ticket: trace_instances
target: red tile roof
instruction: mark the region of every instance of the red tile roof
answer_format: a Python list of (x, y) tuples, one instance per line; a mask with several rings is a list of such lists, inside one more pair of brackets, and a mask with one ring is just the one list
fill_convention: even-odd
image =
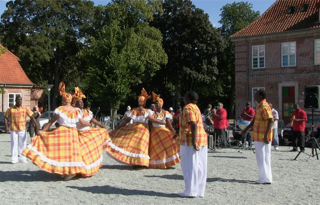
[[(259, 18), (243, 29), (231, 36), (233, 38), (238, 37), (251, 36), (265, 34), (278, 33), (286, 31), (298, 30), (303, 29), (320, 27), (318, 16), (319, 8), (320, 4), (320, 0), (277, 0), (266, 12), (259, 17)], [(291, 6), (296, 6), (296, 11), (292, 14), (287, 14), (288, 8)], [(304, 4), (309, 4), (307, 11), (303, 12), (300, 11)]]
[(18, 61), (19, 58), (13, 54), (13, 53), (8, 50), (7, 49), (5, 53), (0, 55), (0, 83), (17, 84), (28, 84), (33, 85), (33, 84), (27, 76)]

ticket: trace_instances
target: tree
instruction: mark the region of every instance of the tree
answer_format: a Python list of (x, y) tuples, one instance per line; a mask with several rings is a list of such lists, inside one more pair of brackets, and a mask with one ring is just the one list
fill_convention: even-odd
[(221, 8), (221, 20), (218, 22), (222, 25), (220, 29), (222, 37), (224, 41), (225, 46), (223, 48), (222, 52), (219, 52), (218, 57), (219, 61), (218, 66), (219, 72), (218, 79), (216, 83), (221, 85), (224, 95), (222, 101), (227, 102), (225, 106), (230, 113), (234, 114), (235, 94), (235, 50), (234, 43), (231, 42), (230, 37), (232, 35), (244, 28), (255, 20), (261, 15), (259, 11), (256, 12), (252, 10), (252, 4), (247, 3), (243, 2), (235, 2), (231, 4), (227, 4)]
[(218, 72), (217, 67), (217, 51), (221, 44), (219, 32), (210, 23), (208, 15), (203, 12), (204, 11), (195, 7), (190, 0), (165, 0), (163, 3), (163, 13), (156, 13), (154, 20), (151, 25), (157, 28), (161, 31), (163, 38), (163, 46), (168, 56), (168, 64), (162, 66), (161, 70), (158, 71), (156, 76), (152, 79), (152, 83), (158, 88), (158, 93), (161, 93), (165, 96), (171, 96), (170, 90), (178, 94), (177, 99), (180, 99), (180, 94), (184, 94), (188, 90), (195, 90), (200, 91), (202, 87), (206, 86), (215, 81)]
[(161, 34), (158, 30), (149, 26), (149, 22), (152, 21), (154, 12), (161, 12), (161, 0), (149, 0), (151, 1), (139, 0), (134, 1), (128, 0), (114, 0), (104, 8), (98, 6), (96, 11), (105, 17), (101, 25), (101, 18), (93, 23), (96, 29), (96, 33), (89, 38), (89, 42), (90, 46), (81, 55), (87, 59), (89, 69), (86, 79), (89, 91), (95, 99), (101, 103), (110, 102), (111, 109), (118, 109), (121, 103), (125, 101), (128, 96), (132, 95), (131, 90), (132, 86), (140, 85), (145, 79), (150, 78), (160, 69), (160, 65), (167, 63), (167, 56), (164, 51), (161, 44), (162, 39)]
[[(54, 85), (54, 96), (58, 97), (58, 85), (60, 81), (73, 82), (84, 74), (81, 69), (83, 61), (77, 54), (84, 46), (83, 42), (84, 34), (82, 31), (91, 21), (91, 13), (93, 8), (93, 2), (82, 0), (64, 0), (54, 1), (32, 0), (17, 0), (15, 1), (10, 1), (6, 4), (7, 8), (1, 16), (2, 21), (0, 26), (0, 30), (3, 35), (2, 43), (5, 45), (21, 59), (21, 64), (31, 81), (35, 83), (44, 82), (48, 82)], [(56, 107), (56, 100), (53, 100), (53, 107)]]

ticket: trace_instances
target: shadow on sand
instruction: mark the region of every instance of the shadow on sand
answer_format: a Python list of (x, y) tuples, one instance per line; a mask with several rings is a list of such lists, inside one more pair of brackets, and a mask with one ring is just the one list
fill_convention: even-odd
[(173, 193), (172, 194), (159, 192), (154, 191), (144, 190), (130, 189), (113, 187), (108, 185), (104, 185), (106, 186), (93, 186), (87, 187), (71, 186), (67, 186), (68, 188), (77, 189), (77, 190), (89, 192), (95, 194), (112, 194), (129, 195), (127, 196), (134, 195), (155, 196), (160, 197), (179, 197), (177, 194)]
[(13, 164), (11, 162), (5, 161), (0, 161), (0, 164)]
[(132, 167), (134, 166), (128, 165), (101, 165), (103, 166), (99, 169), (110, 169), (125, 170), (136, 170)]
[(60, 175), (47, 173), (47, 172), (39, 170), (40, 171), (0, 171), (0, 182), (15, 181), (31, 182), (36, 181), (57, 181), (61, 181)]
[(207, 182), (224, 182), (239, 183), (252, 184), (256, 184), (256, 182), (255, 181), (245, 180), (230, 179), (220, 178), (207, 178)]
[(247, 159), (247, 157), (239, 156), (207, 156), (209, 157), (222, 158), (226, 158), (239, 159)]
[(161, 178), (168, 179), (179, 180), (183, 180), (183, 176), (181, 175), (174, 174), (172, 175), (146, 175), (143, 177), (154, 178)]

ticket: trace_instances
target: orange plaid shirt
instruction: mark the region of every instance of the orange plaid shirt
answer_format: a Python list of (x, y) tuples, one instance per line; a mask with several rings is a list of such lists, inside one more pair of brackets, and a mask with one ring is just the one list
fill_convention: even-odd
[(28, 108), (24, 106), (19, 107), (13, 106), (14, 107), (10, 107), (6, 112), (5, 115), (8, 119), (9, 117), (11, 118), (10, 125), (10, 130), (13, 131), (19, 131), (26, 130), (26, 118), (27, 116), (31, 117), (33, 114), (33, 112)]
[[(252, 140), (256, 141), (263, 142), (264, 137), (266, 129), (267, 129), (268, 119), (273, 118), (272, 110), (271, 109), (269, 105), (266, 101), (266, 99), (265, 99), (261, 101), (257, 107), (255, 115), (255, 118), (252, 132), (251, 136)], [(269, 133), (268, 134), (268, 141), (272, 141), (272, 126), (271, 129)]]
[(201, 113), (197, 105), (192, 103), (190, 103), (184, 107), (179, 121), (180, 130), (179, 131), (179, 144), (184, 145), (185, 145), (185, 141), (187, 146), (193, 146), (192, 140), (191, 129), (189, 122), (195, 122), (197, 125), (198, 134), (197, 135), (197, 142), (199, 146), (206, 146), (207, 144), (207, 134), (204, 129), (203, 124)]

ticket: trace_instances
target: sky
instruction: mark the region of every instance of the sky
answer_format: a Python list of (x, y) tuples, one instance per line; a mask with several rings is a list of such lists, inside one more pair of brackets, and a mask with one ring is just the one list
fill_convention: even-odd
[[(209, 17), (209, 18), (213, 26), (218, 27), (222, 26), (218, 23), (221, 18), (220, 15), (221, 12), (220, 9), (227, 4), (230, 4), (234, 2), (242, 2), (238, 0), (191, 0), (196, 7), (201, 9), (210, 16)], [(252, 9), (255, 11), (260, 11), (261, 16), (276, 0), (243, 0), (243, 2), (247, 2), (251, 4), (252, 4)], [(95, 5), (105, 5), (112, 1), (110, 0), (91, 0), (93, 1)], [(5, 9), (6, 11), (6, 2), (10, 0), (0, 0), (0, 13), (1, 15)]]

